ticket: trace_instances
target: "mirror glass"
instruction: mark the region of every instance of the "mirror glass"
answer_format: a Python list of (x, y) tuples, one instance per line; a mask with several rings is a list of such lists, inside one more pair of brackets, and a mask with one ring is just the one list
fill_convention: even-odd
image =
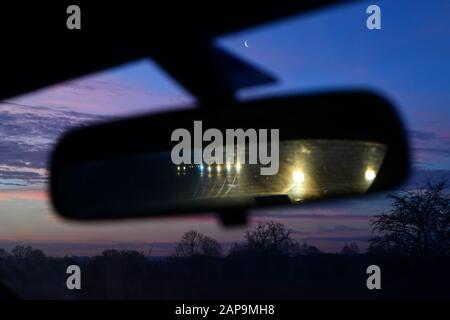
[[(342, 140), (316, 140), (295, 140), (281, 141), (279, 147), (279, 164), (278, 173), (271, 175), (260, 175), (262, 164), (249, 164), (248, 151), (252, 147), (248, 145), (244, 149), (246, 161), (241, 164), (237, 146), (234, 161), (211, 164), (184, 164), (176, 165), (171, 161), (171, 152), (162, 152), (115, 159), (110, 159), (69, 167), (61, 172), (61, 179), (71, 181), (76, 190), (65, 189), (67, 200), (75, 210), (79, 199), (79, 190), (83, 190), (83, 197), (90, 205), (84, 204), (78, 208), (80, 213), (88, 215), (100, 209), (114, 211), (129, 210), (132, 204), (133, 210), (152, 207), (163, 210), (168, 207), (187, 206), (194, 208), (213, 206), (255, 205), (273, 201), (289, 203), (299, 203), (313, 199), (343, 195), (366, 193), (376, 177), (386, 153), (387, 146), (378, 142)], [(127, 192), (136, 185), (141, 186), (133, 192)]]

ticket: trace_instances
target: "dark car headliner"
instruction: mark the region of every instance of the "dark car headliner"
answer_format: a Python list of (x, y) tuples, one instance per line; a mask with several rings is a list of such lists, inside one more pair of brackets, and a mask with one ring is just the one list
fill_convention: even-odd
[[(276, 81), (271, 75), (244, 62), (224, 51), (212, 46), (212, 38), (281, 18), (338, 3), (347, 2), (340, 0), (305, 0), (299, 1), (246, 2), (242, 1), (160, 1), (157, 6), (138, 1), (135, 5), (121, 6), (108, 2), (96, 4), (80, 1), (82, 29), (69, 31), (66, 27), (66, 7), (73, 3), (61, 2), (44, 5), (42, 1), (32, 4), (19, 3), (2, 6), (0, 17), (1, 42), (0, 63), (1, 84), (0, 89), (0, 100), (140, 58), (151, 57), (170, 74), (202, 102), (225, 103), (233, 98), (233, 92), (239, 88)], [(21, 18), (11, 15), (12, 9), (22, 12)]]

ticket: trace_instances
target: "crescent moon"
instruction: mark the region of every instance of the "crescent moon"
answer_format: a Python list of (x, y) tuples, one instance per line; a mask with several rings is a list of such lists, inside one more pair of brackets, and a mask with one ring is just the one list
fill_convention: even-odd
[(248, 48), (249, 48), (248, 43), (247, 44), (248, 40), (245, 40), (244, 42), (244, 46)]

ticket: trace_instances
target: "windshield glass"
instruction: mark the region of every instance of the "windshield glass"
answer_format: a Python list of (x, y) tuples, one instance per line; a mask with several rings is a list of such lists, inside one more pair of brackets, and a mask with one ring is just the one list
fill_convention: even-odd
[[(382, 224), (373, 225), (377, 215), (394, 210), (397, 203), (383, 195), (361, 199), (331, 202), (285, 210), (273, 209), (252, 211), (248, 225), (240, 228), (224, 229), (214, 215), (188, 216), (182, 218), (100, 222), (87, 224), (64, 220), (54, 213), (48, 201), (47, 185), (49, 152), (61, 134), (70, 128), (133, 114), (165, 111), (194, 105), (195, 99), (167, 77), (150, 59), (141, 61), (0, 102), (0, 278), (24, 298), (166, 298), (248, 298), (354, 298), (371, 297), (364, 286), (351, 279), (354, 274), (366, 274), (360, 267), (373, 259), (368, 254), (386, 248), (398, 255), (422, 254), (423, 243), (405, 241), (395, 246), (384, 238), (377, 238)], [(369, 31), (365, 25), (367, 3), (355, 3), (316, 11), (221, 37), (215, 40), (217, 45), (275, 75), (279, 80), (275, 85), (244, 89), (237, 94), (243, 100), (264, 96), (355, 87), (372, 88), (393, 100), (405, 120), (412, 149), (413, 162), (411, 178), (403, 187), (406, 191), (423, 190), (421, 183), (450, 177), (450, 41), (449, 1), (417, 2), (399, 1), (377, 1), (383, 9), (383, 29), (378, 32)], [(448, 295), (445, 275), (449, 264), (441, 263), (442, 270), (428, 273), (436, 276), (436, 281), (421, 281), (430, 287), (413, 290), (407, 285), (419, 272), (404, 273), (402, 268), (394, 269), (398, 286), (386, 294), (392, 297)], [(74, 263), (86, 268), (86, 288), (81, 296), (65, 287), (66, 265)], [(212, 268), (208, 263), (193, 271), (171, 258), (190, 257), (199, 255), (222, 259)], [(379, 163), (385, 152), (382, 146), (376, 146), (377, 153), (373, 158), (373, 172), (366, 166), (359, 168), (361, 181), (371, 180), (376, 174)], [(294, 260), (255, 258), (254, 251), (280, 254)], [(288, 178), (307, 182), (308, 172), (299, 171)], [(442, 243), (433, 242), (426, 253), (447, 249)], [(352, 254), (353, 263), (343, 268), (341, 254)], [(368, 146), (364, 142), (355, 148), (364, 153)], [(394, 259), (393, 266), (403, 265)], [(448, 193), (448, 189), (444, 188), (438, 192)], [(324, 257), (333, 257), (324, 262)]]

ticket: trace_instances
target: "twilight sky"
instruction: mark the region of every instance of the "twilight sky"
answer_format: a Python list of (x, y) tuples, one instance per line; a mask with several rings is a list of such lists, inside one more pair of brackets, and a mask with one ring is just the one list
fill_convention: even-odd
[[(413, 174), (410, 183), (430, 177), (450, 176), (450, 36), (450, 2), (444, 0), (431, 2), (398, 0), (370, 2), (380, 5), (382, 13), (382, 30), (369, 31), (365, 26), (367, 1), (295, 17), (217, 39), (216, 44), (272, 73), (279, 79), (278, 84), (244, 90), (238, 94), (243, 100), (258, 96), (302, 91), (308, 92), (321, 90), (358, 87), (371, 88), (385, 95), (397, 106), (407, 125), (414, 153)], [(109, 247), (131, 248), (144, 251), (153, 247), (153, 255), (167, 254), (185, 231), (194, 228), (225, 243), (241, 241), (246, 228), (225, 230), (211, 217), (189, 217), (181, 219), (142, 220), (89, 224), (64, 221), (53, 213), (49, 206), (45, 189), (47, 155), (58, 136), (67, 128), (130, 114), (159, 111), (191, 105), (196, 100), (171, 80), (150, 60), (146, 59), (0, 102), (0, 247), (9, 248), (16, 243), (26, 243), (43, 249), (49, 254), (92, 254)], [(372, 216), (389, 207), (383, 195), (368, 199), (336, 202), (286, 210), (254, 212), (251, 226), (257, 221), (274, 219), (287, 225), (298, 239), (304, 239), (326, 251), (338, 251), (346, 242), (355, 241), (364, 249), (370, 236), (369, 220)], [(244, 47), (244, 40), (248, 40), (249, 48)]]

